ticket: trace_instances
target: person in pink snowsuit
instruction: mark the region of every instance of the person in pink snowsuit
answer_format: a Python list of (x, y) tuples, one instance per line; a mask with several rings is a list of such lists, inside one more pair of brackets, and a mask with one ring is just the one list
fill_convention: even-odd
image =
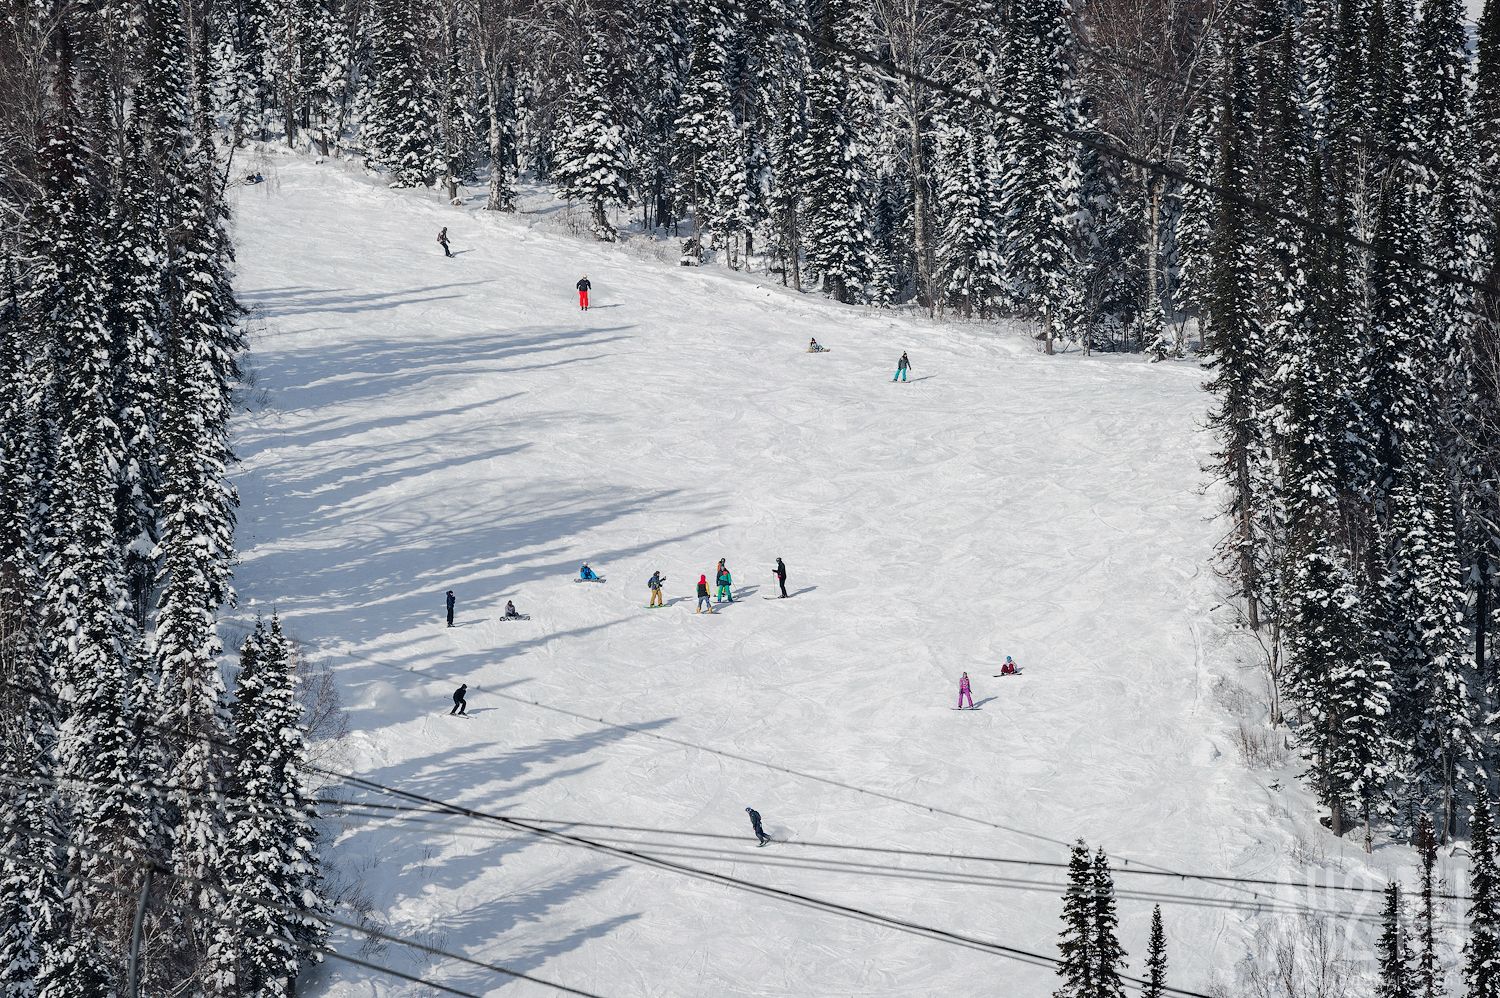
[(970, 681), (966, 671), (961, 676), (959, 687), (959, 692), (958, 707), (962, 709), (967, 698), (970, 709), (974, 706), (972, 699)]

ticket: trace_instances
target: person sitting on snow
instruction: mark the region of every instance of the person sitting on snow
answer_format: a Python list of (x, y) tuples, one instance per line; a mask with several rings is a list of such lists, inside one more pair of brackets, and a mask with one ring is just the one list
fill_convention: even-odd
[(1017, 665), (1010, 656), (1006, 656), (1004, 663), (1002, 665), (1002, 670), (1001, 675), (1012, 675), (1017, 673), (1018, 669)]
[(584, 581), (596, 581), (598, 577), (588, 564), (584, 563), (580, 570), (580, 579)]
[(808, 350), (811, 352), (822, 352), (824, 348), (821, 347), (817, 342), (815, 338), (811, 338)]
[(509, 618), (514, 618), (520, 616), (515, 607), (513, 601), (507, 601), (505, 609), (505, 616)]

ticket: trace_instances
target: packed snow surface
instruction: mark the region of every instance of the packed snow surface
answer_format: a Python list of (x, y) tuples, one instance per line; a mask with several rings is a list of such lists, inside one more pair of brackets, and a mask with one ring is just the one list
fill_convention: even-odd
[[(242, 615), (275, 609), (309, 654), (334, 666), (353, 730), (339, 764), (380, 783), (492, 813), (580, 825), (567, 831), (704, 870), (1052, 957), (1064, 870), (948, 859), (946, 854), (1060, 862), (1080, 835), (1124, 865), (1271, 878), (1290, 873), (1301, 800), (1244, 765), (1222, 689), (1242, 682), (1210, 557), (1221, 528), (1201, 468), (1211, 447), (1197, 366), (1044, 356), (1017, 329), (923, 322), (785, 292), (772, 276), (674, 268), (623, 247), (590, 244), (532, 219), (452, 209), (429, 193), (391, 192), (339, 165), (292, 159), (237, 200), (238, 290), (260, 318), (249, 361), (262, 394), (238, 423)], [(356, 813), (331, 823), (333, 858), (391, 933), (601, 995), (1048, 995), (1052, 970), (457, 816)], [(1202, 990), (1214, 974), (1229, 980), (1272, 908), (1291, 909), (1308, 895), (1120, 874), (1121, 938), (1140, 972), (1152, 901), (1162, 896), (1176, 986)], [(469, 993), (550, 994), (548, 987), (393, 945), (372, 952), (339, 931), (335, 949)], [(328, 996), (430, 994), (424, 987), (330, 960), (312, 990)], [(693, 585), (725, 558), (737, 600), (696, 616)], [(665, 573), (668, 607), (648, 611), (646, 579)], [(771, 600), (776, 557), (785, 558), (793, 599)], [(758, 808), (775, 843), (758, 850), (744, 808)], [(954, 710), (961, 672), (969, 672), (977, 710)], [(467, 682), (469, 718), (449, 717), (453, 688)], [(587, 273), (595, 307), (580, 312), (573, 283)], [(457, 627), (443, 626), (444, 591), (457, 594)], [(910, 383), (891, 382), (903, 349), (914, 363)], [(434, 236), (444, 224), (458, 256), (445, 260)], [(586, 560), (607, 583), (574, 584)], [(531, 620), (501, 621), (507, 599)], [(1005, 655), (1023, 671), (997, 679)], [(806, 353), (812, 335), (832, 352)]]

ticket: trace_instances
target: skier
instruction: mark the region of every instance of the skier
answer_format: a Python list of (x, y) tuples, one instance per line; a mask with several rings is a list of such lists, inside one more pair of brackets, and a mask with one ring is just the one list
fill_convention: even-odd
[(697, 585), (698, 606), (694, 613), (710, 612), (714, 612), (710, 602), (709, 588), (706, 575), (701, 575)]
[(900, 380), (904, 382), (907, 381), (907, 374), (911, 365), (906, 352), (903, 352), (898, 362), (895, 376), (893, 376), (893, 381)]
[(966, 671), (961, 676), (959, 687), (959, 693), (958, 708), (962, 709), (967, 698), (970, 709), (974, 707), (972, 699), (970, 681)]
[(513, 601), (508, 600), (505, 609), (505, 616), (508, 618), (516, 618), (521, 616), (516, 609)]
[(447, 627), (454, 627), (454, 618), (456, 599), (454, 592), (450, 590), (446, 592), (446, 605)]
[(454, 706), (450, 712), (450, 716), (457, 714), (461, 716), (467, 716), (466, 711), (466, 695), (467, 684), (463, 684), (453, 693), (453, 702)]
[(589, 306), (588, 296), (591, 289), (591, 283), (585, 274), (576, 284), (579, 295), (580, 310), (587, 310)]
[(664, 606), (662, 588), (666, 578), (657, 570), (648, 581), (648, 588), (651, 594), (648, 608)]
[(1004, 663), (1002, 665), (1002, 669), (1001, 676), (1017, 674), (1017, 665), (1010, 656), (1006, 656)]
[(442, 247), (446, 257), (452, 257), (449, 247), (448, 231), (446, 227), (442, 227), (437, 237), (437, 241)]
[(758, 846), (762, 847), (773, 839), (763, 830), (761, 815), (751, 807), (747, 806), (745, 809), (750, 818), (751, 824), (758, 841)]
[(591, 569), (587, 563), (584, 563), (580, 570), (580, 580), (585, 581), (597, 581), (598, 577), (595, 572)]
[(787, 571), (782, 559), (779, 556), (776, 561), (776, 565), (773, 573), (778, 582), (780, 590), (780, 598), (787, 598), (786, 583)]
[(720, 559), (716, 570), (717, 602), (723, 602), (727, 599), (730, 603), (734, 602), (732, 590), (732, 576), (726, 566), (724, 559)]

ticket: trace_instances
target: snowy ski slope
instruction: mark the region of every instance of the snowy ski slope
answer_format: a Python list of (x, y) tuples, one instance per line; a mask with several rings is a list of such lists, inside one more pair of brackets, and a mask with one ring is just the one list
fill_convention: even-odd
[[(238, 423), (242, 614), (276, 606), (292, 634), (335, 665), (353, 730), (342, 764), (374, 780), (495, 813), (655, 830), (573, 829), (681, 863), (1050, 956), (1055, 953), (1062, 870), (830, 848), (831, 844), (1060, 862), (1077, 835), (1131, 864), (1252, 877), (1303, 876), (1312, 819), (1299, 792), (1247, 768), (1234, 746), (1233, 690), (1258, 681), (1231, 638), (1209, 560), (1218, 529), (1200, 469), (1210, 447), (1197, 366), (1042, 356), (1016, 331), (925, 323), (836, 305), (721, 271), (675, 269), (621, 247), (593, 246), (522, 218), (454, 210), (427, 193), (391, 192), (344, 167), (292, 158), (238, 198), (239, 292), (264, 318), (250, 361), (270, 399)], [(455, 817), (357, 816), (337, 825), (336, 858), (394, 933), (606, 996), (1047, 995), (1056, 984), (1051, 970)], [(1194, 991), (1233, 974), (1272, 916), (1307, 895), (1118, 874), (1123, 941), (1140, 971), (1153, 893), (1164, 893), (1174, 984)], [(367, 958), (474, 994), (543, 995), (549, 988), (391, 946)], [(426, 989), (335, 962), (318, 972), (315, 992), (330, 996), (432, 994)], [(741, 599), (712, 617), (693, 614), (693, 583), (727, 557)], [(786, 558), (794, 600), (769, 601), (775, 557)], [(757, 850), (743, 808), (759, 809), (778, 844)], [(669, 608), (646, 611), (646, 578), (665, 572)], [(1354, 874), (1364, 861), (1327, 841), (1315, 847)], [(448, 717), (451, 690), (468, 682), (470, 718)], [(579, 312), (572, 284), (587, 272), (596, 308)], [(980, 710), (952, 710), (966, 669)], [(585, 559), (609, 580), (602, 587), (572, 583)], [(443, 628), (443, 592), (457, 592), (459, 627)], [(913, 358), (912, 383), (890, 382), (902, 349)], [(446, 223), (459, 256), (445, 260), (433, 237)], [(1023, 666), (1020, 677), (993, 678), (1007, 653)], [(507, 598), (532, 620), (499, 622)], [(810, 335), (833, 352), (804, 353)]]

